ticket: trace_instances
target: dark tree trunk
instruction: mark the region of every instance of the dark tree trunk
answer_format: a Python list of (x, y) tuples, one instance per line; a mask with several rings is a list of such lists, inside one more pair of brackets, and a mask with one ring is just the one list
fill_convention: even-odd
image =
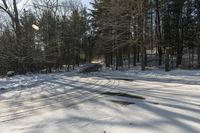
[(116, 54), (115, 58), (116, 56), (115, 63), (115, 69), (118, 70), (119, 64), (119, 60), (118, 62), (119, 56), (118, 50), (116, 50)]
[(22, 42), (21, 29), (19, 18), (18, 10), (17, 5), (17, 4), (16, 0), (13, 0), (14, 15), (13, 19), (15, 26), (14, 24), (16, 37), (17, 41), (16, 39), (17, 43), (17, 49), (19, 53), (17, 53), (18, 59), (19, 68), (18, 71), (20, 74), (24, 74), (26, 70), (25, 71), (26, 67), (25, 64), (25, 60), (23, 59), (24, 55), (24, 46)]
[(166, 72), (170, 71), (170, 49), (168, 48), (166, 48), (165, 59), (165, 70)]
[[(146, 40), (145, 36), (146, 38), (145, 33), (145, 27), (146, 29), (145, 25), (146, 27), (145, 22), (145, 17), (142, 13), (138, 20), (138, 30), (139, 34), (138, 38), (139, 37), (138, 39), (140, 47), (140, 55), (141, 53), (140, 58), (141, 58), (140, 60), (141, 66), (141, 70), (144, 71), (145, 71), (145, 38)], [(142, 4), (144, 4), (143, 2)]]
[(141, 48), (140, 46), (141, 56), (141, 70), (144, 71), (145, 71), (145, 47), (143, 45)]
[(177, 55), (176, 59), (177, 57), (176, 63), (176, 67), (179, 67), (182, 63), (182, 56), (183, 52), (182, 54), (183, 48), (180, 44), (178, 44), (177, 51)]
[(189, 69), (191, 66), (191, 49), (190, 47), (188, 51), (190, 52), (188, 52), (189, 54), (188, 60), (189, 64)]
[(195, 55), (194, 51), (195, 52), (193, 47), (192, 50), (192, 67), (194, 67), (194, 53)]
[(140, 60), (140, 47), (138, 45), (137, 50), (137, 61), (139, 64)]
[(118, 48), (117, 52), (115, 53), (117, 54), (116, 57), (116, 70), (119, 70), (119, 66), (120, 68), (123, 67), (123, 55), (122, 48)]
[(158, 51), (159, 61), (159, 66), (163, 65), (162, 64), (162, 54), (163, 56), (162, 48), (160, 47), (158, 47)]
[(91, 63), (93, 57), (93, 53), (94, 43), (92, 39), (91, 44), (89, 48), (88, 62)]
[(107, 54), (103, 55), (105, 56), (105, 61), (106, 67), (110, 67), (108, 61), (109, 63)]
[(72, 63), (73, 61), (73, 71), (75, 68), (75, 59), (73, 59)]
[(200, 68), (200, 45), (198, 48), (198, 68)]
[(112, 67), (113, 61), (113, 53), (111, 51), (108, 55), (108, 62), (110, 67)]
[(128, 68), (132, 67), (131, 66), (131, 52), (132, 51), (128, 50)]
[(148, 58), (146, 48), (145, 49), (144, 53), (145, 51), (145, 66), (149, 65), (148, 64)]
[(123, 51), (121, 47), (119, 50), (119, 66), (122, 67), (123, 67)]
[(137, 58), (137, 48), (135, 44), (133, 47), (133, 56), (134, 54), (133, 59), (133, 66), (136, 66)]
[(112, 63), (112, 57), (113, 59), (112, 54), (113, 53), (106, 53), (105, 55), (105, 59), (106, 67), (111, 67)]
[(80, 57), (78, 56), (76, 56), (76, 65), (79, 66), (80, 64)]
[(177, 26), (175, 27), (176, 29), (175, 41), (177, 44), (177, 58), (176, 67), (179, 67), (182, 63), (183, 48), (183, 42), (184, 44), (183, 35), (184, 30), (183, 32), (184, 25), (183, 23), (183, 19), (182, 17), (181, 22), (179, 22), (180, 20), (177, 19), (179, 18), (181, 18), (181, 10), (177, 15), (178, 18), (177, 18), (176, 22), (177, 20)]
[[(197, 8), (198, 13), (197, 11), (198, 15), (197, 13), (198, 20), (198, 29), (197, 30), (199, 33), (200, 35), (200, 0), (196, 0)], [(200, 68), (200, 45), (199, 43), (198, 50), (198, 68)]]
[(159, 0), (154, 1), (156, 2), (156, 30), (157, 42), (158, 54), (159, 58), (158, 56), (159, 60), (158, 58), (159, 62), (158, 63), (160, 67), (162, 64), (162, 55), (161, 40), (161, 25), (160, 21), (161, 23), (160, 16), (160, 9), (159, 4), (160, 6)]

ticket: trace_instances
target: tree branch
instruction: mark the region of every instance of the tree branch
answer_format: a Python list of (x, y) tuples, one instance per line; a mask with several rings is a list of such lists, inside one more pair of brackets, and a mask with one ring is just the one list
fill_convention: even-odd
[(3, 3), (5, 7), (5, 9), (8, 9), (8, 6), (5, 0), (2, 0)]
[[(4, 5), (5, 7), (0, 6), (0, 10), (1, 9), (10, 16), (13, 21), (14, 18), (12, 14), (9, 10), (7, 7), (6, 9), (7, 5), (7, 4)], [(4, 0), (3, 1), (4, 3)]]

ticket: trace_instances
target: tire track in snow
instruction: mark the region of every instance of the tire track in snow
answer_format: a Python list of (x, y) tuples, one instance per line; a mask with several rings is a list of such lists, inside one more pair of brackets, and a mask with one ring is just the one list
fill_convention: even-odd
[[(15, 96), (15, 97), (7, 99), (2, 100), (1, 98), (0, 104), (1, 103), (6, 101), (10, 102), (9, 101), (11, 102), (14, 101), (19, 100), (19, 99), (24, 97), (27, 98), (27, 96), (33, 96), (32, 93), (38, 93), (38, 89), (33, 87), (41, 87), (43, 86), (39, 86), (43, 84), (46, 85), (50, 85), (48, 84), (52, 82), (48, 81), (48, 83), (46, 79), (45, 81), (41, 82), (38, 84), (38, 82), (34, 83), (36, 84), (31, 84), (30, 87), (31, 87), (30, 89), (26, 86), (24, 86), (25, 88), (18, 90), (14, 90), (14, 92), (18, 91), (18, 94), (19, 92), (20, 97), (16, 97), (15, 95), (19, 95), (17, 94), (13, 95)], [(45, 86), (47, 88), (42, 88), (42, 89), (40, 88), (40, 92), (44, 91), (43, 92), (55, 89), (56, 88), (49, 88), (48, 86), (48, 88)], [(65, 79), (65, 81), (66, 83), (66, 80), (72, 82), (72, 80), (75, 84), (75, 82), (79, 82), (78, 77), (77, 79), (75, 78), (74, 82), (73, 80)], [(32, 94), (20, 95), (23, 93), (27, 93), (25, 92), (29, 92)], [(33, 100), (35, 99), (29, 98)], [(47, 82), (46, 83), (46, 84), (43, 83)], [(25, 100), (27, 99), (22, 99)], [(57, 85), (56, 87), (58, 87)]]
[[(73, 105), (87, 101), (93, 98), (100, 98), (105, 97), (107, 96), (102, 96), (98, 93), (95, 93), (95, 91), (98, 92), (98, 88), (99, 88), (103, 90), (101, 90), (101, 92), (108, 91), (113, 90), (111, 89), (118, 87), (114, 85), (116, 84), (115, 81), (117, 80), (107, 80), (106, 79), (107, 83), (102, 85), (100, 84), (92, 86), (94, 87), (93, 89), (91, 86), (90, 90), (91, 88), (93, 92), (81, 93), (81, 95), (78, 95), (79, 96), (63, 99), (65, 100), (57, 101), (55, 104), (55, 100), (52, 104), (48, 104), (44, 106), (40, 106), (36, 108), (29, 109), (21, 111), (22, 112), (17, 112), (1, 116), (0, 117), (1, 118), (5, 118), (2, 120), (0, 120), (1, 123), (4, 122), (19, 119), (23, 117), (27, 117), (31, 115), (34, 115), (35, 111), (49, 107), (54, 105), (53, 109), (51, 110), (57, 110), (59, 108), (64, 108), (69, 107)], [(94, 91), (95, 86), (98, 86), (97, 90), (96, 88)], [(102, 89), (102, 87), (102, 86), (106, 88), (108, 89)], [(80, 97), (83, 96), (82, 100), (80, 100)], [(69, 102), (70, 100), (74, 100), (70, 103)], [(75, 93), (77, 94), (77, 92), (73, 92)], [(80, 91), (84, 91), (83, 90), (80, 90)], [(85, 91), (87, 91), (88, 90), (84, 90)], [(62, 104), (61, 106), (59, 105)], [(97, 82), (96, 80), (95, 82)], [(85, 98), (86, 97), (88, 98)], [(65, 104), (67, 105), (64, 105)]]
[[(16, 113), (9, 116), (6, 117), (8, 118), (7, 119), (5, 119), (2, 121), (0, 121), (1, 123), (4, 122), (5, 122), (18, 119), (30, 116), (35, 114), (35, 112), (32, 112), (38, 110), (43, 109), (49, 106), (48, 104), (46, 107), (41, 107), (35, 108), (31, 110), (26, 110), (26, 113), (25, 111), (20, 113)], [(79, 104), (89, 100), (93, 98), (101, 98), (106, 96), (98, 96), (101, 94), (96, 94), (91, 96), (91, 95), (90, 93), (87, 97), (89, 98), (84, 99), (85, 97), (84, 95), (83, 101), (82, 99), (81, 101), (79, 96), (76, 100), (78, 101), (74, 101), (71, 103), (66, 103), (68, 104), (64, 106), (54, 106), (54, 109), (49, 109), (52, 110), (57, 110), (58, 107), (60, 108), (58, 109), (62, 108), (66, 108), (72, 106), (76, 104)], [(59, 104), (57, 103), (53, 103), (55, 104), (51, 104), (54, 105)], [(67, 101), (70, 99), (65, 100)], [(75, 99), (74, 96), (73, 99)], [(9, 119), (8, 117), (10, 117)]]
[[(55, 100), (56, 98), (63, 97), (68, 95), (73, 94), (80, 92), (80, 91), (82, 87), (78, 86), (74, 86), (76, 87), (74, 89), (66, 90), (62, 93), (53, 93), (53, 95), (48, 96), (44, 98), (42, 98), (28, 99), (30, 98), (26, 99), (18, 100), (17, 102), (15, 101), (16, 102), (8, 101), (10, 102), (6, 101), (6, 103), (4, 100), (4, 104), (13, 105), (22, 103), (26, 102), (30, 104), (28, 105), (32, 104), (36, 103), (34, 102), (38, 103), (42, 101), (49, 100)], [(89, 85), (91, 85), (95, 86), (99, 81), (95, 80), (97, 81), (94, 81), (94, 82)], [(23, 107), (26, 105), (20, 105), (22, 106), (17, 106), (13, 107), (13, 109), (15, 108), (16, 109), (21, 108), (19, 107)], [(8, 110), (4, 111), (3, 113), (1, 110), (0, 114), (4, 113), (4, 112), (8, 112)], [(10, 111), (12, 109), (12, 107), (10, 107)], [(88, 86), (87, 82), (85, 85), (87, 84)], [(14, 110), (14, 112), (15, 111), (17, 110)]]

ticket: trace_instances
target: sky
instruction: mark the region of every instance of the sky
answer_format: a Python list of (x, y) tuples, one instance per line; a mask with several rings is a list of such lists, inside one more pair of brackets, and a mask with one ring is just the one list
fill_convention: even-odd
[(87, 6), (88, 8), (91, 7), (89, 4), (91, 0), (81, 0), (83, 4)]
[[(25, 3), (27, 5), (33, 1), (35, 0), (19, 0), (20, 2), (18, 5), (18, 7), (20, 7), (24, 5)], [(80, 0), (83, 4), (84, 5), (88, 8), (91, 8), (91, 5), (89, 3), (93, 0)], [(1, 4), (2, 4), (1, 0), (0, 3)], [(9, 1), (11, 0), (7, 0)]]
[[(91, 7), (90, 4), (90, 2), (93, 0), (80, 0), (83, 4), (84, 5), (89, 8)], [(34, 0), (21, 0), (21, 3), (19, 4), (23, 4), (27, 1), (32, 2)]]
[[(27, 8), (29, 6), (27, 5), (31, 5), (29, 4), (33, 2), (31, 1), (35, 1), (33, 0), (18, 0), (18, 2), (20, 1), (20, 3), (18, 4), (18, 8), (21, 9), (25, 8), (23, 7)], [(80, 0), (83, 4), (84, 5), (89, 9), (91, 9), (91, 7), (90, 2), (93, 0)], [(3, 19), (1, 17), (5, 17), (4, 16), (1, 11), (0, 14), (0, 19)], [(2, 1), (0, 1), (0, 5), (2, 5)], [(11, 0), (7, 0), (11, 2), (13, 1)], [(24, 5), (25, 3), (25, 7)]]

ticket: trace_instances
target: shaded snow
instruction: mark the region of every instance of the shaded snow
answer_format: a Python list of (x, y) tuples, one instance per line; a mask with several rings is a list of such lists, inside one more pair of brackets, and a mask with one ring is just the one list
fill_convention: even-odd
[[(0, 133), (7, 133), (12, 132), (17, 133), (56, 133), (54, 132), (63, 133), (134, 133), (168, 133), (172, 132), (179, 133), (200, 133), (200, 71), (175, 70), (168, 73), (160, 70), (154, 70), (143, 72), (139, 70), (119, 71), (104, 70), (103, 72), (87, 74), (79, 74), (74, 72), (45, 75), (19, 76), (7, 79), (6, 78), (0, 79), (0, 88), (6, 88), (6, 91), (0, 91)], [(129, 97), (102, 95), (103, 92), (108, 92), (125, 93), (144, 97), (145, 99), (138, 99)], [(134, 104), (123, 105), (112, 101), (120, 101), (134, 103)], [(132, 79), (130, 80), (122, 80), (124, 79)]]

